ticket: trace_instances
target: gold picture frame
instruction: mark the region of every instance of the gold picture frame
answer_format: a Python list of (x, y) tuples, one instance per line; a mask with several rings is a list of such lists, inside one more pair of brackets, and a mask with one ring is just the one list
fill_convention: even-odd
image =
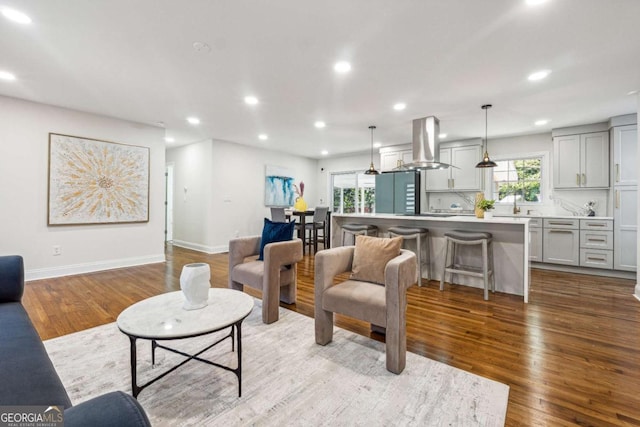
[(149, 221), (149, 165), (150, 151), (148, 147), (129, 145), (82, 137), (53, 133), (49, 133), (48, 196), (48, 217), (47, 222), (49, 226), (128, 223), (140, 223)]

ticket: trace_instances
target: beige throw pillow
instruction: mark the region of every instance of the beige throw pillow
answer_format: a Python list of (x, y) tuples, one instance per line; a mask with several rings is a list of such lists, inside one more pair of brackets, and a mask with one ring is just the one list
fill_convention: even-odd
[(402, 237), (386, 238), (381, 238), (359, 235), (356, 237), (351, 279), (376, 283), (384, 285), (385, 281), (384, 270), (388, 262), (399, 255), (402, 243)]

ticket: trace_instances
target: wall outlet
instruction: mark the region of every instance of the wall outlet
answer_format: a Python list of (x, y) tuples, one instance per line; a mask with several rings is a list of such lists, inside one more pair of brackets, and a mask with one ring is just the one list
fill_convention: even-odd
[(52, 255), (54, 256), (58, 256), (62, 254), (62, 250), (60, 245), (54, 245), (52, 248)]
[(236, 230), (234, 233), (234, 234), (236, 238), (239, 237), (240, 233), (239, 230)]

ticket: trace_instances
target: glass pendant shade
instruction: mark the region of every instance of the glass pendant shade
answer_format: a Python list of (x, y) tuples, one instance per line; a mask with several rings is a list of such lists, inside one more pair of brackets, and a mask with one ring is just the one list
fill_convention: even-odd
[(380, 173), (375, 169), (374, 165), (373, 160), (373, 132), (375, 128), (377, 127), (372, 125), (368, 127), (371, 131), (371, 161), (369, 169), (364, 172), (365, 175), (377, 175)]
[(484, 151), (483, 160), (476, 164), (475, 168), (492, 168), (498, 165), (490, 159), (487, 146), (488, 145), (487, 128), (488, 127), (487, 122), (488, 124), (487, 111), (493, 106), (490, 104), (484, 104), (481, 108), (485, 110), (485, 130)]

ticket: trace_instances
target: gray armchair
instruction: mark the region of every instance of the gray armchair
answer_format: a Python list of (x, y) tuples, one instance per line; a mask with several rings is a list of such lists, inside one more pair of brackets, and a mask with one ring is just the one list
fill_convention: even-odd
[(406, 289), (416, 283), (416, 257), (414, 253), (406, 250), (401, 250), (399, 255), (387, 263), (384, 271), (385, 286), (351, 279), (334, 285), (334, 277), (339, 274), (351, 271), (355, 247), (347, 246), (334, 248), (318, 252), (315, 257), (315, 336), (317, 344), (325, 345), (331, 342), (333, 337), (333, 313), (339, 313), (371, 323), (373, 329), (386, 328), (386, 369), (398, 375), (403, 371), (406, 363)]
[(296, 297), (297, 269), (296, 263), (303, 259), (302, 240), (296, 239), (289, 241), (271, 243), (264, 246), (264, 262), (248, 258), (259, 255), (261, 236), (232, 239), (229, 243), (229, 288), (243, 291), (244, 284), (262, 291), (262, 321), (267, 324), (277, 321), (279, 317), (279, 301), (289, 304), (295, 303)]

